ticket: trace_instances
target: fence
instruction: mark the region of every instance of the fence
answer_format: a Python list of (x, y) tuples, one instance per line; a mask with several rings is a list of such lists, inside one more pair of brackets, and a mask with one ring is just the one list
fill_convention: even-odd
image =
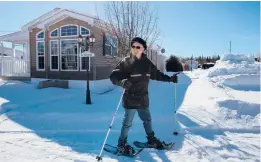
[(15, 77), (30, 77), (30, 63), (29, 59), (28, 61), (20, 59), (18, 59), (10, 57), (0, 57), (0, 72), (1, 76), (6, 77), (14, 76)]

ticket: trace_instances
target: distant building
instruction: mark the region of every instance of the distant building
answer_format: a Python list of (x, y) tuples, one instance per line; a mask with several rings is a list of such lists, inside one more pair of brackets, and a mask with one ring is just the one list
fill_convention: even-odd
[(198, 61), (194, 60), (188, 60), (186, 61), (185, 61), (184, 66), (184, 70), (187, 69), (185, 70), (197, 69), (199, 64)]

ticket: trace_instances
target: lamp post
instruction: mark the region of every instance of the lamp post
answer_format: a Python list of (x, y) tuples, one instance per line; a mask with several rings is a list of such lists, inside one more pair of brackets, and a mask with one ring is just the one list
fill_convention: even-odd
[[(89, 62), (87, 64), (87, 58), (86, 60), (86, 65), (87, 79), (87, 83), (86, 98), (86, 104), (91, 104), (91, 97), (90, 93), (89, 80), (90, 64), (90, 55), (88, 58), (89, 58)], [(95, 39), (94, 35), (89, 35), (91, 36), (87, 36), (85, 40), (86, 42), (86, 47), (93, 46), (93, 43), (95, 43)], [(78, 37), (78, 41), (80, 48), (80, 53), (82, 53), (81, 49), (82, 47), (83, 45), (84, 47), (83, 41), (83, 37), (81, 35)], [(88, 69), (87, 67), (88, 64)]]

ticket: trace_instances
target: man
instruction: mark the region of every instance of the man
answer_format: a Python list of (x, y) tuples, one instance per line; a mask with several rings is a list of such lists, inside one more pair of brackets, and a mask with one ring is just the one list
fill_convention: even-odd
[(149, 100), (148, 89), (149, 79), (168, 82), (172, 82), (177, 83), (177, 76), (170, 77), (166, 75), (159, 71), (155, 65), (149, 60), (143, 52), (147, 49), (146, 41), (141, 38), (137, 37), (132, 40), (131, 45), (131, 55), (124, 58), (111, 73), (110, 78), (113, 84), (123, 87), (125, 89), (125, 93), (123, 95), (123, 100), (122, 102), (125, 112), (120, 135), (118, 141), (118, 152), (130, 154), (134, 152), (134, 150), (127, 142), (127, 138), (129, 129), (132, 125), (132, 123), (136, 110), (140, 118), (143, 122), (146, 134), (147, 134), (148, 144), (156, 145), (158, 149), (159, 148), (163, 148), (163, 144), (159, 139), (155, 137), (152, 127), (151, 117), (149, 109)]

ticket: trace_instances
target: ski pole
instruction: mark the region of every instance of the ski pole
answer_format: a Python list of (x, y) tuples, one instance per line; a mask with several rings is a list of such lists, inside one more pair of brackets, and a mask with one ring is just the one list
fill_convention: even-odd
[[(177, 112), (176, 105), (176, 91), (177, 83), (174, 83), (174, 119), (176, 122), (177, 124), (176, 113), (177, 113), (176, 110)], [(176, 131), (172, 134), (177, 135), (178, 135), (178, 132)], [(176, 75), (180, 74), (178, 73), (174, 74)]]
[(95, 158), (99, 161), (103, 159), (102, 158), (101, 156), (106, 142), (111, 129), (114, 122), (114, 120), (116, 116), (118, 110), (122, 99), (125, 91), (125, 89), (124, 89), (121, 96), (120, 100), (117, 107), (112, 119), (111, 123), (106, 136), (100, 152), (99, 156), (98, 156)]

